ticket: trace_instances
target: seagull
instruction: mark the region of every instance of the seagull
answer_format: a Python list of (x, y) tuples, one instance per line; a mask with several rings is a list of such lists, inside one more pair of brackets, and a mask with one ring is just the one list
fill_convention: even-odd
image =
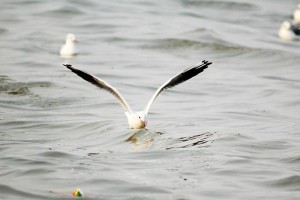
[(295, 39), (296, 36), (300, 34), (300, 28), (297, 26), (287, 21), (284, 21), (281, 26), (279, 30), (278, 35), (281, 39), (290, 41)]
[(69, 33), (68, 35), (67, 33), (66, 40), (65, 44), (61, 47), (60, 51), (60, 55), (63, 57), (64, 57), (68, 58), (73, 56), (77, 54), (78, 53), (77, 50), (76, 45), (77, 39), (75, 35), (71, 33)]
[(117, 99), (121, 105), (125, 110), (125, 114), (128, 120), (129, 127), (132, 129), (144, 129), (147, 125), (147, 115), (152, 104), (159, 94), (165, 90), (173, 87), (188, 80), (193, 77), (204, 71), (212, 62), (204, 60), (202, 62), (184, 70), (184, 71), (176, 75), (167, 81), (158, 88), (143, 110), (137, 112), (133, 112), (126, 100), (122, 96), (118, 90), (105, 81), (95, 76), (89, 74), (81, 70), (76, 68), (69, 64), (62, 64), (83, 79), (91, 83), (99, 88), (107, 91), (117, 98)]

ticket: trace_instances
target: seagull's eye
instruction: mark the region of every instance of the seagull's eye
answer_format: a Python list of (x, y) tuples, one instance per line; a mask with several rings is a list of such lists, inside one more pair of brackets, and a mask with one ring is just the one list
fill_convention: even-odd
[(139, 118), (141, 119), (140, 115)]

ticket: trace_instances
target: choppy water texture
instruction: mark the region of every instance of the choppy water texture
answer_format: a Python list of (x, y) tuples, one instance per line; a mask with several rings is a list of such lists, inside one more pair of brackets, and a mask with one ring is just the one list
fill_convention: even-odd
[[(85, 199), (285, 199), (300, 199), (300, 127), (299, 122), (300, 94), (299, 41), (285, 42), (277, 38), (277, 31), (282, 21), (289, 19), (299, 1), (258, 1), (233, 0), (209, 1), (186, 0), (150, 1), (73, 1), (3, 0), (0, 7), (0, 55), (0, 199), (73, 199), (72, 193), (77, 187), (83, 191)], [(119, 89), (134, 110), (141, 110), (159, 85), (183, 69), (204, 59), (214, 62), (211, 66), (197, 77), (159, 96), (150, 109), (148, 130), (134, 132), (128, 128), (127, 120), (120, 105), (111, 95), (92, 86), (64, 68), (61, 63), (70, 63), (104, 79)], [(80, 55), (67, 59), (62, 58), (57, 54), (68, 32), (77, 34)]]

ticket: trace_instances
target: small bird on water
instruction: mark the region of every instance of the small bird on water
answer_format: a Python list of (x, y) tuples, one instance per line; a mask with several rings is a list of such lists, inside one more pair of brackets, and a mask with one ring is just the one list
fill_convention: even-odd
[(278, 32), (278, 35), (281, 39), (290, 41), (296, 39), (297, 36), (300, 35), (300, 27), (287, 21), (284, 21), (281, 26)]
[(293, 22), (285, 21), (281, 24), (280, 30), (279, 28), (278, 34), (279, 38), (283, 39), (284, 40), (291, 41), (297, 38), (300, 34), (300, 4), (298, 4), (297, 9), (294, 11), (293, 16)]
[(125, 99), (123, 98), (118, 90), (103, 80), (95, 76), (89, 74), (81, 70), (77, 69), (73, 67), (69, 64), (62, 64), (80, 77), (96, 86), (101, 89), (103, 89), (109, 92), (116, 97), (119, 102), (126, 112), (125, 113), (127, 117), (129, 126), (132, 129), (144, 129), (147, 125), (147, 115), (151, 106), (153, 102), (159, 94), (165, 90), (173, 87), (188, 80), (193, 77), (204, 71), (212, 62), (204, 60), (202, 62), (191, 67), (176, 75), (160, 86), (156, 91), (145, 107), (142, 111), (134, 112), (132, 110)]
[(66, 40), (65, 44), (61, 47), (60, 51), (60, 55), (63, 57), (64, 57), (68, 58), (73, 56), (77, 54), (78, 53), (77, 50), (76, 46), (77, 40), (76, 36), (74, 34), (71, 33), (67, 34), (66, 39)]

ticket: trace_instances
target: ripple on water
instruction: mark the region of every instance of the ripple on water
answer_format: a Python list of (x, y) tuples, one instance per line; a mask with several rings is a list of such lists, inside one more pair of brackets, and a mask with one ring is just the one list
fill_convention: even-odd
[(73, 154), (60, 151), (51, 150), (49, 151), (43, 152), (39, 154), (40, 156), (48, 158), (73, 158), (74, 156)]
[(196, 135), (183, 137), (172, 139), (174, 143), (175, 144), (169, 144), (171, 145), (166, 148), (167, 150), (174, 149), (189, 149), (198, 148), (202, 148), (206, 147), (212, 143), (214, 139), (214, 135), (215, 133), (208, 132), (206, 133), (198, 134)]
[(235, 45), (225, 41), (221, 41), (220, 39), (216, 39), (213, 35), (214, 34), (208, 32), (206, 37), (208, 38), (205, 41), (185, 38), (186, 39), (175, 38), (159, 39), (151, 41), (148, 41), (143, 44), (140, 45), (141, 48), (150, 49), (154, 49), (162, 51), (172, 51), (176, 52), (179, 50), (190, 49), (188, 50), (196, 49), (203, 50), (204, 48), (207, 50), (211, 50), (216, 53), (226, 53), (227, 57), (230, 54), (243, 54), (248, 55), (249, 53), (251, 54), (255, 54), (255, 55), (259, 54), (261, 50), (259, 49), (255, 49), (242, 46)]
[(13, 81), (8, 78), (10, 77), (4, 76), (0, 76), (0, 92), (5, 93), (11, 95), (18, 95), (23, 96), (21, 95), (26, 95), (30, 94), (30, 90), (29, 89), (24, 83), (16, 82)]
[(10, 95), (21, 96), (31, 95), (32, 93), (30, 90), (30, 88), (40, 87), (42, 88), (46, 88), (51, 87), (52, 83), (50, 82), (30, 82), (26, 83), (22, 82), (17, 82), (12, 80), (7, 76), (0, 75), (0, 93), (5, 93)]
[(51, 16), (55, 17), (62, 16), (66, 17), (67, 16), (74, 16), (82, 14), (84, 14), (84, 12), (79, 8), (81, 7), (77, 7), (69, 5), (70, 6), (62, 6), (58, 8), (41, 13), (39, 15)]
[(300, 156), (298, 155), (294, 156), (290, 156), (282, 159), (281, 161), (285, 162), (289, 164), (293, 164), (297, 166), (299, 166), (300, 164)]
[(25, 191), (15, 187), (6, 185), (0, 184), (0, 190), (1, 196), (5, 196), (7, 200), (10, 197), (12, 197), (13, 200), (16, 196), (22, 197), (22, 199), (27, 199), (25, 198), (32, 199), (44, 199), (48, 197), (40, 195), (39, 195), (34, 192), (29, 192), (31, 191), (25, 190)]
[(266, 183), (272, 187), (277, 188), (284, 188), (290, 191), (300, 191), (300, 176), (298, 175), (291, 175), (284, 177), (275, 179), (271, 181), (269, 181)]
[(0, 26), (0, 34), (4, 34), (4, 33), (8, 32), (8, 30), (4, 28), (1, 28)]
[(256, 7), (255, 5), (248, 3), (241, 2), (227, 1), (201, 1), (189, 0), (185, 0), (181, 2), (183, 3), (182, 4), (186, 6), (196, 6), (208, 8), (213, 8), (218, 9), (223, 8), (221, 9), (239, 10), (237, 11), (244, 10), (255, 9)]

